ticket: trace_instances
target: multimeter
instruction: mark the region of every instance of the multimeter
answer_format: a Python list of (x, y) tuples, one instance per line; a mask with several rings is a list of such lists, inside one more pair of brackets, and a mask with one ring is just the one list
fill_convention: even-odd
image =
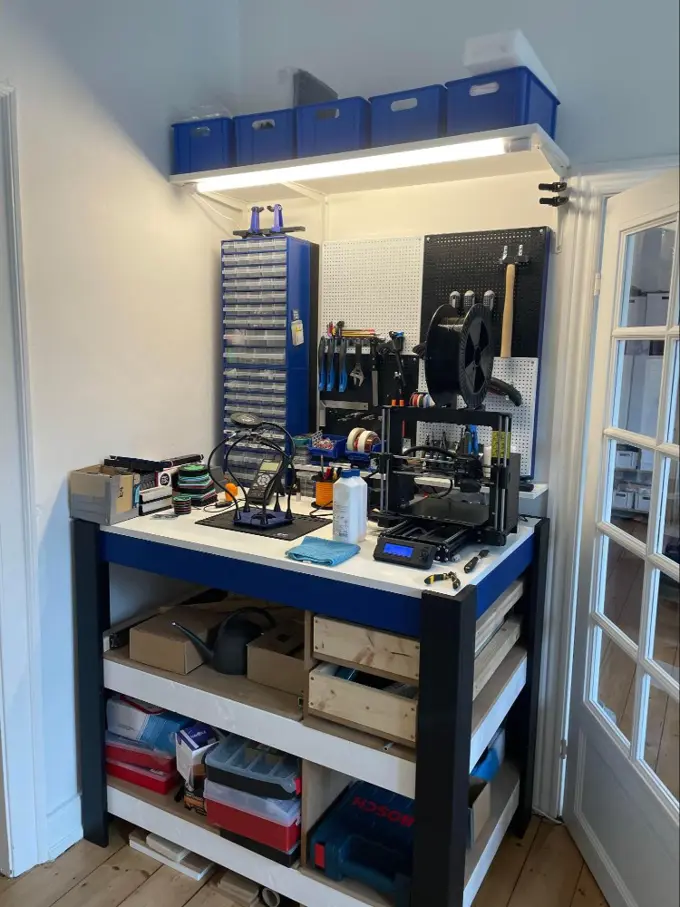
[(268, 504), (274, 492), (276, 483), (271, 481), (280, 468), (281, 462), (280, 458), (272, 457), (265, 457), (261, 462), (259, 466), (258, 471), (251, 484), (248, 490), (248, 503), (257, 505)]

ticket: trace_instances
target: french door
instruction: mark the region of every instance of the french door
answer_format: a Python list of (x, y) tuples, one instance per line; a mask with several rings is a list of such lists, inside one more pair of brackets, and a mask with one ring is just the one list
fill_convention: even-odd
[(611, 198), (607, 205), (600, 289), (590, 386), (586, 472), (581, 528), (577, 615), (564, 818), (612, 907), (679, 907), (679, 670), (680, 600), (679, 591), (680, 457), (678, 422), (679, 339), (678, 328), (678, 170)]

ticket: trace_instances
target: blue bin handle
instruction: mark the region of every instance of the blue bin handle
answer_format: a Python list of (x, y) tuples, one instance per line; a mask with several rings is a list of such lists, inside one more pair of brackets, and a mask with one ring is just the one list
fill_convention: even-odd
[[(351, 860), (345, 858), (345, 854), (349, 851), (354, 840), (359, 841), (365, 853), (367, 841), (359, 836), (350, 835), (341, 848), (342, 857), (341, 864), (343, 872), (346, 876), (367, 885), (384, 894), (391, 895), (395, 893), (396, 887), (395, 878), (362, 863)], [(370, 849), (373, 853), (382, 851), (389, 856), (393, 851), (377, 843), (371, 842)]]

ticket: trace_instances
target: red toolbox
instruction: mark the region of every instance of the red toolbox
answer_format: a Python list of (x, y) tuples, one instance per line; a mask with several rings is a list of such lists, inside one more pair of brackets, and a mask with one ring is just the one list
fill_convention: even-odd
[(172, 791), (177, 785), (180, 779), (176, 771), (166, 772), (153, 769), (148, 769), (115, 761), (106, 760), (106, 772), (113, 777), (141, 786), (160, 794), (166, 794)]
[(256, 796), (207, 780), (204, 787), (204, 793), (208, 821), (213, 824), (227, 831), (287, 853), (292, 850), (300, 839), (300, 799), (278, 800)]

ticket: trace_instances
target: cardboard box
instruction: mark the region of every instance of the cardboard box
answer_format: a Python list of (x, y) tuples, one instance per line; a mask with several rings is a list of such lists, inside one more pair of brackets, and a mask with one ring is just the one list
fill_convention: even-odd
[(176, 756), (177, 770), (187, 784), (195, 788), (198, 782), (205, 778), (205, 756), (218, 745), (219, 739), (216, 733), (211, 727), (200, 722), (196, 722), (178, 733), (176, 739)]
[(491, 815), (491, 784), (482, 779), (470, 776), (469, 805), (468, 848), (472, 847), (478, 838)]
[(71, 517), (106, 525), (112, 525), (134, 517), (138, 515), (140, 478), (138, 474), (127, 472), (114, 467), (103, 466), (98, 464), (73, 471), (69, 475), (69, 501)]
[(300, 696), (304, 695), (307, 681), (304, 658), (304, 626), (301, 622), (289, 620), (280, 624), (249, 644), (247, 663), (247, 676), (252, 681)]
[(176, 621), (195, 633), (202, 641), (207, 642), (210, 634), (225, 618), (230, 609), (226, 602), (223, 610), (211, 610), (195, 607), (179, 606), (159, 614), (130, 629), (130, 658), (147, 665), (180, 674), (187, 674), (204, 663), (204, 659), (194, 644), (179, 630), (171, 625)]

